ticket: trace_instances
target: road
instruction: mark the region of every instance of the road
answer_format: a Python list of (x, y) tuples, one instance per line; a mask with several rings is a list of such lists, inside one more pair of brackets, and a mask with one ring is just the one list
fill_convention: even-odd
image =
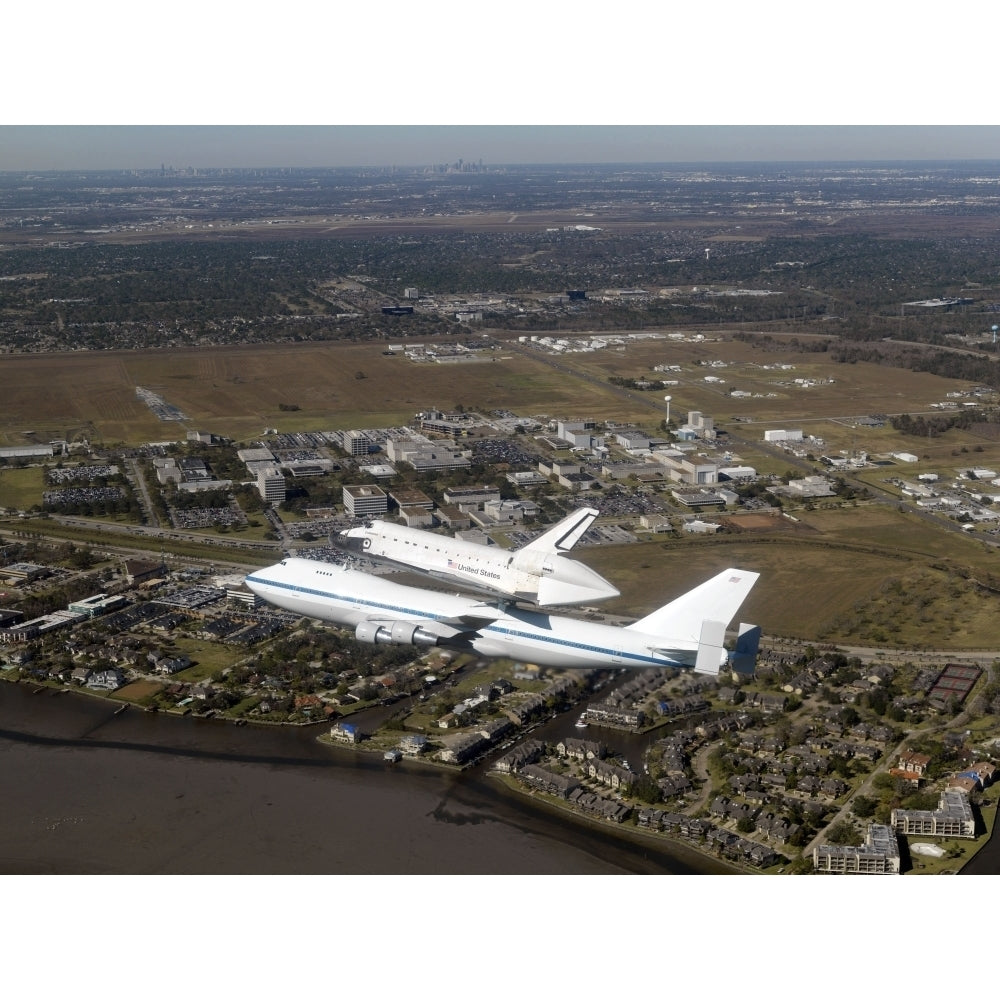
[(149, 525), (155, 529), (160, 527), (160, 522), (154, 505), (150, 497), (145, 477), (138, 466), (136, 459), (130, 457), (127, 461), (131, 471), (128, 477), (138, 492), (142, 508)]

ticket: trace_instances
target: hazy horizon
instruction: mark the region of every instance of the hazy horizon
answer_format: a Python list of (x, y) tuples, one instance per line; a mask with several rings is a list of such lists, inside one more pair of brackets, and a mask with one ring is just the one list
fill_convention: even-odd
[(960, 161), (1000, 159), (1000, 126), (646, 126), (348, 125), (344, 126), (202, 125), (0, 125), (0, 171), (95, 170), (175, 168), (312, 168), (410, 166), (482, 161), (486, 165), (542, 164), (663, 163)]

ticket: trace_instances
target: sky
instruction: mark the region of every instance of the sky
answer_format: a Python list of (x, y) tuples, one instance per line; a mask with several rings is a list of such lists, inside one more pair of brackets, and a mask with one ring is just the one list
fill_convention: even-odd
[(246, 0), (237, 6), (182, 0), (142, 7), (123, 0), (52, 0), (44, 5), (17, 5), (5, 14), (5, 48), (0, 68), (0, 170), (184, 166), (348, 166), (452, 162), (460, 157), (489, 163), (1000, 158), (994, 60), (989, 32), (975, 29), (993, 19), (985, 0), (967, 0), (959, 22), (940, 12), (930, 19), (875, 0), (839, 0), (837, 5), (804, 5), (798, 0), (715, 0), (709, 5), (620, 0), (611, 6), (591, 0), (506, 0), (503, 5), (474, 5), (465, 0), (383, 0), (375, 6)]
[(0, 126), (0, 170), (145, 169), (199, 167), (300, 167), (409, 166), (483, 160), (488, 165), (519, 163), (672, 163), (794, 160), (817, 161), (944, 159), (1000, 159), (1000, 127), (746, 126), (314, 126)]

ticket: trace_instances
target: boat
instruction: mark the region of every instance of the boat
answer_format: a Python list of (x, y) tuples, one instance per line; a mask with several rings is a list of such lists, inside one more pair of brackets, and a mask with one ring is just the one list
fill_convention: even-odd
[(588, 728), (588, 723), (586, 717), (586, 712), (583, 712), (578, 718), (575, 724), (575, 728), (581, 729)]

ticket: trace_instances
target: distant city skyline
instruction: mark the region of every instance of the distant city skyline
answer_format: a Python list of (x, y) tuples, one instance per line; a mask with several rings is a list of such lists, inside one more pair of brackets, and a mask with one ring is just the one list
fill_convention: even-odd
[(0, 171), (194, 168), (418, 166), (482, 160), (485, 165), (579, 163), (818, 162), (917, 160), (1000, 160), (1000, 126), (958, 125), (954, 126), (634, 125), (349, 125), (327, 126), (277, 125), (1, 125), (0, 130)]

